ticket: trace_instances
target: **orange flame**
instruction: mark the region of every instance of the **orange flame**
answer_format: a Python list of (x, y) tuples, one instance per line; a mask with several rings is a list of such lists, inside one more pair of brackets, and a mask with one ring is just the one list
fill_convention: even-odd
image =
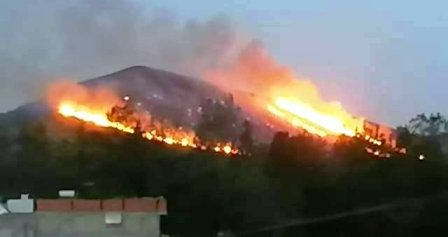
[(350, 137), (355, 137), (355, 136), (363, 138), (364, 140), (377, 146), (383, 145), (383, 142), (368, 135), (364, 136), (360, 135), (363, 131), (363, 119), (357, 119), (344, 116), (337, 117), (335, 115), (323, 113), (312, 107), (310, 105), (298, 102), (294, 99), (287, 99), (283, 97), (277, 97), (273, 104), (268, 104), (266, 107), (267, 111), (279, 118), (286, 121), (292, 126), (301, 128), (312, 134), (320, 136), (320, 137), (344, 135)]
[(301, 102), (296, 99), (290, 99), (283, 97), (277, 97), (272, 104), (267, 104), (267, 110), (273, 114), (285, 120), (295, 127), (300, 127), (313, 134), (323, 137), (329, 135), (344, 135), (352, 137), (356, 135), (356, 131), (357, 127), (360, 127), (358, 122), (354, 119), (338, 117), (329, 113), (324, 113), (309, 105)]
[[(87, 122), (91, 123), (97, 126), (117, 129), (123, 132), (132, 134), (135, 133), (135, 129), (131, 126), (118, 122), (110, 121), (104, 111), (99, 110), (70, 101), (62, 101), (57, 108), (58, 113), (65, 117), (70, 117)], [(208, 150), (207, 146), (201, 144), (194, 134), (171, 128), (165, 128), (160, 132), (155, 129), (142, 132), (142, 137), (148, 140), (155, 140), (170, 145), (179, 145), (177, 146), (196, 148), (199, 146), (202, 150)], [(238, 154), (240, 151), (229, 143), (223, 144), (217, 143), (209, 148), (213, 151), (226, 154)]]
[(58, 112), (65, 117), (73, 117), (86, 122), (90, 122), (98, 126), (105, 127), (109, 127), (114, 128), (127, 133), (134, 133), (134, 129), (123, 124), (117, 122), (113, 122), (108, 119), (106, 115), (99, 112), (90, 111), (89, 108), (83, 108), (83, 106), (77, 105), (71, 102), (62, 102), (58, 108)]
[(363, 120), (355, 118), (349, 113), (337, 102), (329, 102), (324, 99), (316, 86), (309, 79), (297, 76), (292, 70), (280, 64), (266, 53), (259, 43), (253, 42), (242, 51), (234, 61), (224, 68), (219, 68), (206, 73), (204, 77), (209, 79), (211, 83), (238, 93), (240, 90), (245, 91), (250, 93), (254, 92), (262, 96), (261, 101), (255, 102), (250, 97), (247, 105), (260, 108), (269, 112), (294, 127), (298, 127), (321, 137), (343, 135), (353, 137), (363, 129)]

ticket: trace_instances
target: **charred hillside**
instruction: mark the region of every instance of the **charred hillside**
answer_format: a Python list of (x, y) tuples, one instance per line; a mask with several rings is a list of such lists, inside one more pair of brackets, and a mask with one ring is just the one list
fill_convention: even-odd
[(225, 98), (226, 94), (212, 85), (200, 80), (161, 70), (143, 66), (135, 66), (111, 74), (81, 82), (81, 84), (89, 88), (106, 87), (111, 88), (119, 94), (123, 96), (128, 95), (140, 103), (154, 115), (171, 121), (176, 124), (188, 126), (194, 126), (198, 118), (197, 113), (193, 113), (193, 110), (197, 110), (201, 103), (208, 98), (218, 100)]
[[(198, 126), (198, 122), (204, 115), (204, 107), (211, 104), (222, 104), (230, 101), (236, 107), (238, 116), (235, 125), (235, 129), (242, 130), (244, 120), (249, 118), (254, 126), (261, 129), (255, 129), (255, 135), (264, 141), (269, 141), (272, 135), (272, 131), (264, 126), (264, 122), (256, 118), (249, 109), (233, 101), (232, 95), (205, 81), (162, 70), (144, 66), (134, 66), (107, 75), (83, 81), (78, 84), (93, 90), (97, 88), (110, 88), (118, 95), (122, 97), (126, 96), (130, 96), (134, 102), (149, 112), (153, 116), (160, 120), (165, 120), (177, 126), (182, 126), (194, 129)], [(34, 121), (43, 119), (54, 113), (44, 101), (36, 101), (19, 107), (12, 111), (0, 115), (0, 122), (4, 127), (17, 128), (24, 124)], [(250, 95), (243, 95), (239, 91), (238, 97), (250, 97)]]

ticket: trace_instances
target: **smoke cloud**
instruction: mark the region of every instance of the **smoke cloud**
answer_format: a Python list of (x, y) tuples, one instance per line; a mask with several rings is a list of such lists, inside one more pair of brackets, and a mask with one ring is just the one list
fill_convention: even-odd
[(204, 77), (214, 83), (231, 91), (235, 88), (241, 91), (255, 93), (259, 96), (264, 96), (270, 103), (273, 98), (282, 97), (293, 98), (298, 102), (308, 104), (321, 112), (330, 114), (336, 117), (350, 119), (351, 115), (344, 110), (340, 103), (336, 102), (329, 102), (323, 99), (317, 88), (313, 82), (307, 78), (296, 75), (291, 69), (280, 64), (267, 53), (259, 42), (253, 41), (245, 46), (234, 60), (228, 64), (205, 72)]
[(0, 13), (6, 20), (5, 27), (0, 27), (0, 80), (5, 86), (0, 87), (1, 102), (0, 111), (11, 109), (23, 103), (42, 96), (41, 91), (59, 78), (75, 78), (82, 80), (103, 75), (135, 65), (145, 65), (205, 79), (221, 86), (236, 88), (271, 97), (280, 96), (298, 97), (304, 103), (311, 104), (323, 112), (339, 116), (348, 116), (338, 103), (328, 103), (322, 99), (313, 83), (303, 78), (298, 77), (289, 69), (279, 64), (264, 51), (260, 43), (251, 40), (234, 24), (223, 15), (203, 22), (193, 21), (178, 21), (174, 15), (167, 11), (160, 10), (146, 11), (144, 7), (129, 1), (88, 0), (65, 1), (55, 3), (44, 0), (31, 1), (19, 0), (0, 8)]
[(141, 5), (128, 1), (109, 1), (105, 0), (85, 1), (69, 1), (19, 0), (0, 3), (0, 17), (5, 20), (0, 22), (0, 95), (0, 111), (10, 110), (23, 103), (39, 97), (44, 88), (59, 78), (76, 78), (80, 80), (102, 75), (135, 65), (147, 65), (193, 76), (201, 76), (206, 68), (216, 68), (228, 63), (245, 43), (244, 37), (231, 21), (224, 16), (219, 16), (204, 22), (193, 21), (179, 22), (174, 15), (167, 11), (160, 10), (146, 11)]
[(60, 105), (61, 101), (73, 103), (80, 104), (87, 107), (93, 107), (99, 111), (106, 113), (114, 105), (119, 105), (123, 103), (120, 97), (118, 97), (112, 89), (104, 87), (99, 88), (95, 88), (94, 90), (89, 89), (74, 82), (66, 80), (67, 81), (60, 81), (53, 83), (47, 89), (45, 95), (45, 100), (48, 105), (55, 109)]

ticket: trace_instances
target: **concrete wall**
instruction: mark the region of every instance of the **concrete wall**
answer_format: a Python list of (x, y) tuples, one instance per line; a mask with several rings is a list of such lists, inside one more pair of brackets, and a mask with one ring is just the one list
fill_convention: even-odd
[(49, 212), (38, 212), (27, 214), (12, 214), (0, 215), (0, 237), (63, 237), (67, 236), (74, 237), (135, 237), (139, 236), (152, 237), (160, 237), (160, 217), (158, 214), (146, 213), (122, 213), (122, 223), (117, 225), (109, 225), (105, 224), (105, 213), (99, 212), (92, 213), (82, 212), (61, 213)]

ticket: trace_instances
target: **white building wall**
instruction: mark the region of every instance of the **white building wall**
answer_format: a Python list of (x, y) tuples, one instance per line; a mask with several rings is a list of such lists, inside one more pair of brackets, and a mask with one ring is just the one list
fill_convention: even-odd
[(11, 199), (7, 200), (7, 207), (9, 212), (14, 213), (30, 213), (34, 212), (34, 201), (33, 199), (29, 199), (27, 194), (22, 194), (20, 199)]
[(23, 236), (30, 237), (59, 237), (63, 236), (84, 237), (107, 237), (135, 237), (139, 236), (152, 237), (160, 237), (160, 216), (156, 214), (144, 213), (122, 213), (122, 223), (117, 225), (109, 225), (105, 224), (105, 213), (100, 212), (96, 213), (69, 213), (39, 212), (28, 214), (8, 214), (0, 216), (0, 237), (19, 237)]

